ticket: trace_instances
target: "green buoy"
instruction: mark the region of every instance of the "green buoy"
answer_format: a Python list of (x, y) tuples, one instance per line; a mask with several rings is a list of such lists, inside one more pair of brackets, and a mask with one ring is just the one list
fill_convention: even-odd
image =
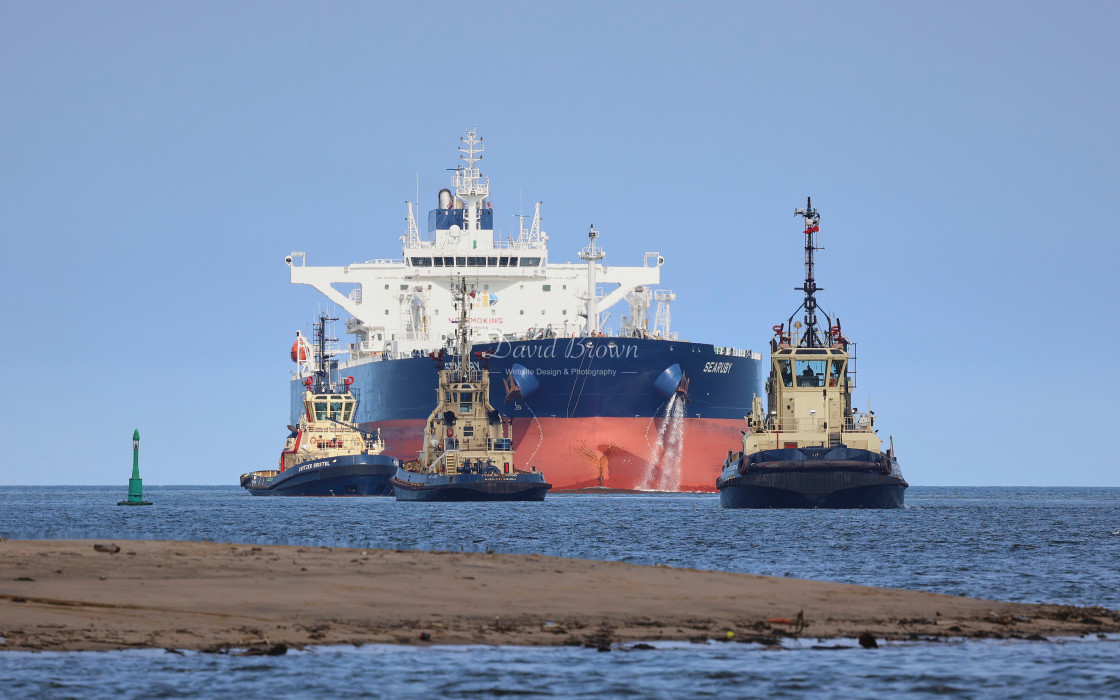
[(133, 436), (133, 469), (131, 478), (129, 480), (128, 499), (124, 501), (118, 502), (117, 506), (151, 506), (151, 502), (143, 500), (142, 489), (142, 480), (139, 474), (138, 459), (139, 433), (136, 429)]

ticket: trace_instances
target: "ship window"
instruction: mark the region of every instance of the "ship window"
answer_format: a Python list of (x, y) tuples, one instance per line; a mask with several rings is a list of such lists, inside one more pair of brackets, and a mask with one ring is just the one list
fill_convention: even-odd
[(432, 259), (427, 257), (412, 257), (411, 260), (412, 266), (417, 267), (428, 267), (432, 266)]
[(490, 266), (497, 266), (497, 262), (498, 258), (496, 257), (488, 257), (487, 260), (487, 265)]
[(330, 418), (333, 420), (342, 420), (342, 402), (331, 402), (330, 407)]
[(325, 420), (327, 415), (327, 406), (326, 402), (315, 402), (315, 416), (316, 420)]
[(444, 264), (444, 266), (448, 267), (452, 267), (454, 263), (454, 259), (451, 257), (445, 257), (443, 258)]
[(466, 264), (466, 258), (464, 257), (456, 257), (455, 259), (457, 267), (458, 266), (465, 266)]
[(791, 365), (791, 361), (787, 359), (777, 360), (778, 367), (781, 374), (784, 386), (788, 387), (792, 387), (793, 383)]
[(836, 386), (840, 384), (844, 371), (845, 361), (841, 359), (834, 359), (831, 363), (829, 378), (829, 386)]
[(539, 266), (540, 264), (541, 258), (537, 257), (526, 257), (521, 259), (521, 266)]
[(344, 409), (342, 421), (347, 422), (351, 421), (352, 415), (352, 406), (348, 403)]
[(467, 266), (485, 266), (485, 257), (467, 257)]
[(404, 284), (403, 284), (399, 286), (401, 290), (404, 291), (408, 290), (409, 286), (410, 285)]
[(825, 375), (827, 366), (827, 360), (798, 360), (794, 363), (796, 367), (797, 387), (819, 387), (823, 385), (823, 379)]
[(543, 285), (542, 286), (542, 290), (545, 291), (551, 291), (551, 285), (549, 284), (545, 284)]
[(433, 258), (434, 267), (443, 267), (443, 258), (441, 257), (437, 257)]
[(518, 258), (516, 257), (512, 257), (510, 258), (509, 259), (509, 266), (514, 267), (518, 266)]
[(509, 257), (500, 257), (499, 260), (499, 266), (504, 267), (510, 266), (509, 265)]
[(465, 424), (462, 429), (462, 435), (465, 437), (473, 437), (473, 425)]

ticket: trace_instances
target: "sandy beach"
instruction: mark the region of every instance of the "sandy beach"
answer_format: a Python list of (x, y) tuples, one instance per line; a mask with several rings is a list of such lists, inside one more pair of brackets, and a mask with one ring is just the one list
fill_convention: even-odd
[(818, 638), (873, 636), (878, 640), (926, 637), (1046, 637), (1120, 632), (1120, 612), (1096, 608), (1022, 604), (815, 581), (527, 555), (427, 552), (156, 541), (8, 541), (0, 542), (0, 650), (93, 650), (139, 648), (170, 648), (220, 651), (232, 648), (280, 649), (313, 644), (482, 644), (607, 646), (621, 642), (711, 639), (770, 642), (789, 635)]

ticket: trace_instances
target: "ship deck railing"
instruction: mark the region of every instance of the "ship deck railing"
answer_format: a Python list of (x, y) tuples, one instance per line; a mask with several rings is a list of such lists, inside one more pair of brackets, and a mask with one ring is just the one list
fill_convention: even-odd
[(829, 425), (827, 420), (823, 418), (788, 418), (780, 419), (770, 416), (765, 423), (765, 430), (791, 433), (798, 432), (869, 432), (871, 423), (861, 423), (858, 417), (854, 420), (846, 420), (836, 425)]
[(444, 455), (450, 452), (495, 451), (506, 451), (508, 450), (498, 445), (501, 440), (503, 445), (511, 445), (510, 438), (501, 438), (480, 437), (476, 438), (444, 438)]

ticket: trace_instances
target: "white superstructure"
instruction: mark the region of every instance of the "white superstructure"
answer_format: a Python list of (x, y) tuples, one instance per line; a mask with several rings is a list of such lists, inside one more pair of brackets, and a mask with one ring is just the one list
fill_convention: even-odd
[(454, 335), (457, 319), (453, 306), (453, 280), (462, 275), (473, 289), (469, 321), (474, 341), (599, 334), (611, 308), (625, 299), (630, 305), (630, 316), (623, 316), (620, 334), (650, 336), (648, 325), (649, 286), (658, 284), (664, 259), (656, 252), (646, 252), (642, 266), (622, 267), (603, 265), (604, 251), (596, 245), (597, 232), (592, 229), (590, 245), (578, 254), (586, 263), (550, 263), (538, 201), (528, 229), (521, 220), (517, 239), (495, 240), (493, 211), (489, 202), (489, 179), (482, 177), (476, 165), (483, 153), (482, 139), (471, 129), (459, 149), (464, 164), (454, 172), (451, 189), (440, 190), (437, 208), (429, 212), (427, 236), (421, 236), (417, 219), (418, 205), (407, 202), (408, 215), (401, 259), (381, 259), (341, 266), (307, 266), (304, 252), (292, 252), (286, 259), (293, 283), (311, 285), (350, 314), (346, 330), (356, 337), (350, 348), (351, 360), (403, 358), (445, 346)]

